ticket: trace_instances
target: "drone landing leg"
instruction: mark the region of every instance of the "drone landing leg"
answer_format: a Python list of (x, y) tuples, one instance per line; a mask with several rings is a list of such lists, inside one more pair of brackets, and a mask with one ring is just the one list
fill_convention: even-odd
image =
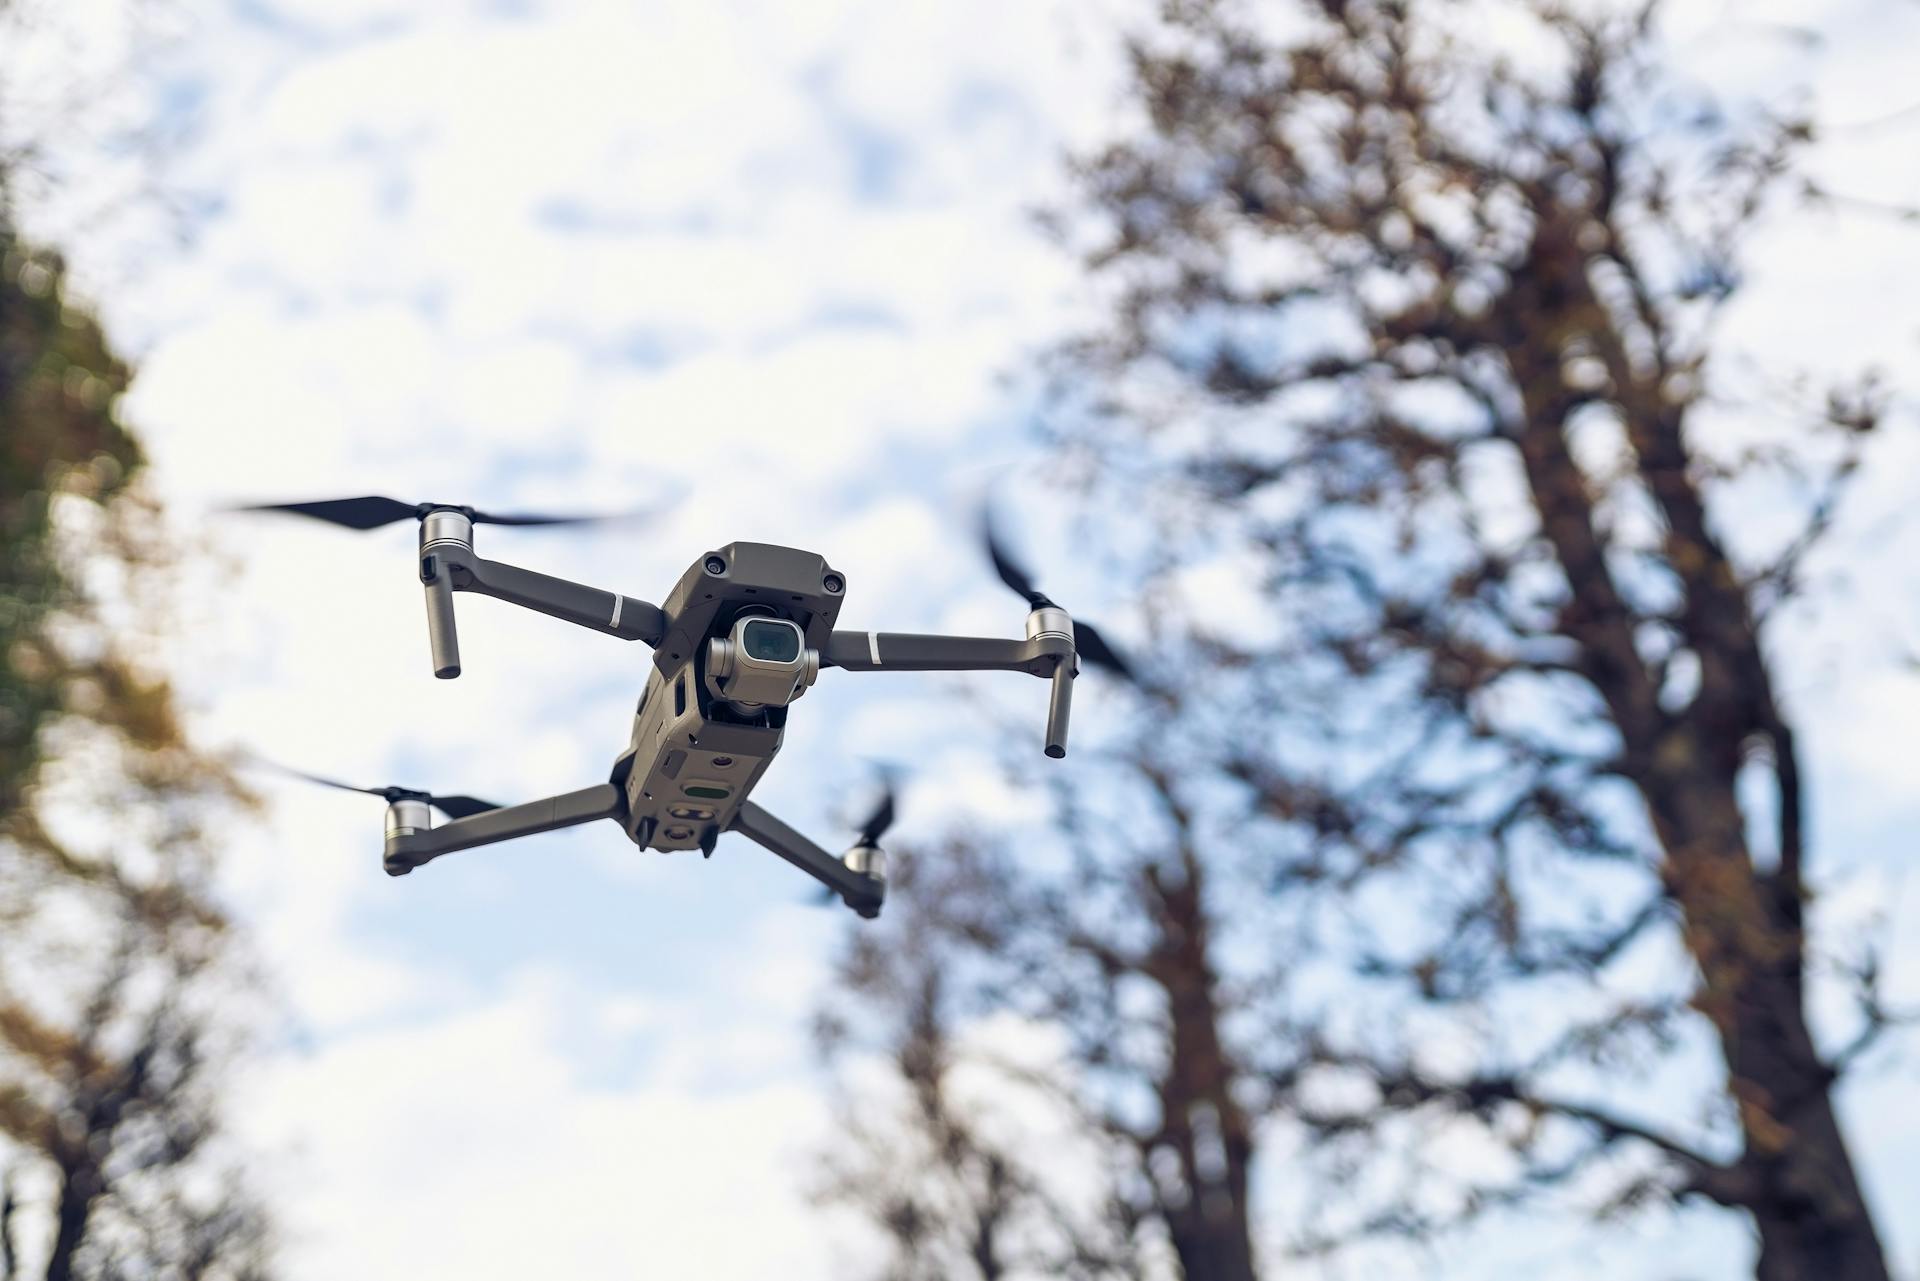
[(1048, 757), (1058, 759), (1065, 756), (1070, 715), (1072, 686), (1076, 673), (1070, 664), (1062, 662), (1052, 672), (1048, 717), (1046, 726), (1044, 752)]
[(745, 801), (740, 808), (730, 829), (740, 832), (838, 893), (861, 916), (870, 919), (878, 915), (885, 892), (885, 882), (880, 878), (851, 870), (837, 858), (753, 802)]
[(440, 856), (465, 849), (603, 819), (619, 817), (625, 805), (620, 790), (612, 784), (601, 784), (566, 794), (473, 815), (430, 829), (417, 829), (389, 834), (385, 847), (384, 866), (390, 876), (401, 876)]

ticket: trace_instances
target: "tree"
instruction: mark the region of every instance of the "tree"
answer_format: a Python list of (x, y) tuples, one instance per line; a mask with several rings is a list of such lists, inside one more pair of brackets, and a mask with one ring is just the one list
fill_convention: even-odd
[[(1281, 913), (1258, 908), (1263, 862), (1214, 853), (1211, 817), (1188, 797), (1181, 770), (1215, 726), (1200, 695), (1229, 696), (1197, 685), (1142, 691), (1154, 706), (1135, 731), (1103, 743), (1083, 733), (1071, 775), (1056, 789), (1050, 838), (963, 833), (938, 847), (901, 852), (883, 923), (851, 936), (822, 1025), (829, 1057), (851, 1088), (829, 1164), (828, 1198), (860, 1208), (894, 1244), (893, 1278), (924, 1276), (1253, 1279), (1259, 1275), (1251, 1176), (1273, 1097), (1261, 1031), (1280, 1018), (1282, 949), (1230, 949), (1222, 935), (1251, 928), (1285, 931)], [(1042, 1030), (1055, 1052), (1036, 1061), (972, 1030), (1011, 1016), (1014, 1027)], [(1063, 1125), (1072, 1142), (1046, 1143), (1032, 1134), (1035, 1116)], [(911, 1104), (887, 1110), (888, 1083)]]
[(24, 1276), (29, 1226), (42, 1239), (45, 1278), (246, 1278), (264, 1275), (266, 1234), (264, 1211), (233, 1177), (219, 1134), (213, 1071), (239, 1035), (233, 1002), (247, 990), (228, 919), (212, 889), (212, 831), (247, 799), (222, 764), (189, 743), (170, 686), (144, 659), (142, 634), (158, 624), (148, 591), (164, 574), (166, 532), (135, 482), (142, 455), (115, 413), (128, 376), (93, 319), (66, 297), (60, 259), (28, 246), (0, 219), (0, 521), (7, 553), (0, 572), (0, 1086), (0, 1277)]
[[(1851, 957), (1858, 1033), (1823, 1045), (1807, 1017), (1820, 942), (1810, 937), (1805, 768), (1778, 676), (1777, 630), (1883, 416), (1887, 396), (1870, 370), (1811, 395), (1795, 380), (1765, 390), (1794, 413), (1783, 431), (1742, 392), (1716, 322), (1742, 287), (1741, 247), (1770, 213), (1821, 193), (1801, 165), (1817, 131), (1805, 117), (1706, 97), (1674, 73), (1654, 3), (1633, 8), (1331, 0), (1263, 11), (1221, 0), (1181, 0), (1132, 51), (1144, 129), (1084, 163), (1094, 273), (1118, 297), (1114, 330), (1073, 349), (1062, 368), (1086, 411), (1065, 434), (1095, 460), (1146, 457), (1178, 469), (1207, 506), (1186, 518), (1256, 560), (1284, 637), (1268, 647), (1225, 644), (1223, 661), (1268, 672), (1265, 699), (1248, 707), (1268, 741), (1215, 758), (1250, 808), (1287, 822), (1304, 843), (1275, 870), (1283, 891), (1334, 891), (1391, 922), (1362, 952), (1357, 978), (1454, 1017), (1451, 1062), (1383, 1039), (1336, 1011), (1288, 1028), (1296, 1061), (1272, 1077), (1294, 1116), (1334, 1144), (1407, 1133), (1395, 1120), (1437, 1113), (1482, 1123), (1514, 1159), (1451, 1199), (1421, 1194), (1380, 1207), (1360, 1225), (1412, 1232), (1547, 1188), (1578, 1188), (1609, 1209), (1703, 1197), (1751, 1218), (1761, 1278), (1886, 1278), (1888, 1268), (1833, 1101), (1845, 1074), (1891, 1022), (1871, 958)], [(1652, 1072), (1698, 1044), (1724, 1069), (1692, 1112), (1617, 1088), (1624, 1069)], [(1796, 529), (1777, 536), (1754, 494), (1784, 480), (1803, 500)], [(1529, 40), (1519, 54), (1476, 33), (1518, 28)]]
[[(957, 941), (941, 907), (963, 864), (922, 865), (916, 860), (899, 868), (884, 930), (852, 935), (838, 972), (849, 1002), (822, 1010), (816, 1029), (825, 1057), (844, 1070), (863, 1049), (886, 1063), (879, 1082), (864, 1081), (848, 1069), (846, 1090), (839, 1100), (838, 1142), (826, 1156), (820, 1199), (854, 1206), (879, 1229), (892, 1248), (886, 1281), (909, 1281), (973, 1275), (984, 1281), (1002, 1281), (1028, 1265), (1058, 1276), (1100, 1276), (1100, 1270), (1073, 1266), (1090, 1254), (1067, 1225), (1070, 1216), (1051, 1204), (1024, 1159), (971, 1113), (958, 1077), (965, 1069), (951, 964)], [(874, 1032), (869, 1043), (856, 1027)]]
[[(1111, 1255), (1141, 1275), (1244, 1276), (1180, 1226), (1189, 1205), (1231, 1206), (1215, 1239), (1263, 1239), (1249, 1172), (1298, 1137), (1319, 1196), (1295, 1248), (1337, 1248), (1361, 1236), (1421, 1237), (1543, 1197), (1604, 1217), (1680, 1203), (1718, 1205), (1752, 1223), (1760, 1279), (1886, 1278), (1889, 1267), (1833, 1102), (1851, 1072), (1896, 1024), (1873, 951), (1811, 928), (1816, 876), (1796, 710), (1782, 694), (1780, 638), (1885, 416), (1888, 394), (1871, 370), (1774, 377), (1741, 363), (1719, 325), (1744, 288), (1742, 250), (1771, 216), (1829, 200), (1803, 166), (1819, 131), (1802, 115), (1711, 97), (1676, 73), (1657, 6), (1306, 0), (1288, 7), (1177, 0), (1129, 44), (1139, 129), (1077, 166), (1085, 206), (1058, 218), (1115, 321), (1060, 352), (1053, 439), (1108, 547), (1158, 516), (1137, 573), (1155, 680), (1140, 720), (1015, 849), (971, 849), (995, 874), (940, 886), (938, 919), (911, 927), (946, 1000), (939, 1063), (959, 1062), (967, 1023), (1010, 1010), (1065, 1037), (1055, 1097), (1114, 1153), (1101, 1195), (1124, 1210)], [(872, 1008), (902, 1080), (917, 989), (859, 946), (841, 977)], [(1808, 1007), (1820, 995), (1850, 995), (1854, 1027), (1818, 1037)], [(899, 1161), (868, 1160), (854, 1198), (924, 1177)], [(977, 1182), (953, 1220), (979, 1222), (985, 1205)], [(898, 1121), (924, 1137), (951, 1123), (925, 1113)]]
[[(1155, 1276), (1153, 1228), (1143, 1208), (1136, 1149), (1081, 1109), (1082, 1061), (1070, 1046), (1066, 1064), (1039, 1062), (969, 1034), (973, 1020), (1004, 1001), (996, 980), (1026, 966), (986, 964), (998, 942), (1036, 939), (1035, 923), (992, 919), (999, 909), (1030, 907), (1004, 865), (973, 843), (956, 843), (897, 861), (885, 924), (850, 936), (836, 975), (836, 998), (823, 1009), (817, 1026), (821, 1047), (841, 1081), (835, 1144), (825, 1154), (821, 1200), (852, 1207), (870, 1221), (892, 1248), (885, 1281), (964, 1277), (995, 1281), (1044, 1276), (1109, 1281)], [(1016, 1114), (1062, 1109), (1078, 1123), (1076, 1174), (1096, 1191), (1076, 1197), (1058, 1178), (1059, 1151), (1046, 1151)]]

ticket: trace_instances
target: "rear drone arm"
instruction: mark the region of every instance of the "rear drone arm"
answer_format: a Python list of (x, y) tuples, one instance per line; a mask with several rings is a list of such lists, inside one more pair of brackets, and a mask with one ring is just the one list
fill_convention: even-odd
[(860, 916), (870, 919), (878, 915), (885, 892), (885, 880), (879, 873), (879, 851), (869, 846), (855, 846), (855, 852), (866, 850), (865, 868), (857, 869), (837, 858), (755, 803), (747, 801), (742, 803), (729, 829), (738, 831), (835, 891)]
[(665, 635), (665, 614), (654, 604), (476, 556), (472, 547), (472, 523), (459, 511), (440, 510), (429, 513), (421, 523), (420, 571), (425, 590), (434, 673), (443, 679), (459, 676), (460, 666), (452, 593), (458, 591), (486, 595), (604, 633), (654, 646)]
[(1071, 700), (1071, 683), (1078, 670), (1072, 621), (1064, 610), (1052, 605), (1034, 610), (1027, 619), (1028, 639), (1023, 641), (989, 638), (873, 632), (834, 631), (830, 636), (820, 665), (855, 671), (1019, 671), (1052, 680), (1045, 745), (1048, 757), (1064, 757)]
[(491, 810), (454, 820), (438, 828), (431, 827), (428, 801), (402, 799), (389, 803), (383, 865), (389, 876), (401, 876), (440, 856), (473, 847), (620, 816), (625, 804), (620, 789), (609, 783), (519, 805)]

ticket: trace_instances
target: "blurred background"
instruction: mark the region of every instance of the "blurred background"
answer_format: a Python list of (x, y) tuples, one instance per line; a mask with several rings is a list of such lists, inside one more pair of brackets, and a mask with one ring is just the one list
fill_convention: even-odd
[[(1409, 0), (692, 3), (517, 0), (10, 0), (0, 22), (0, 1277), (1399, 1277), (1920, 1278), (1917, 897), (1910, 883), (1920, 674), (1914, 356), (1920, 337), (1920, 117), (1914, 4)], [(481, 529), (480, 554), (654, 601), (708, 548), (751, 539), (816, 550), (848, 577), (847, 628), (1019, 636), (1027, 607), (996, 581), (979, 536), (982, 505), (1048, 593), (1102, 627), (1134, 672), (1083, 671), (1067, 759), (1041, 757), (1044, 686), (1010, 677), (827, 674), (800, 704), (757, 801), (836, 850), (894, 770), (901, 800), (886, 913), (863, 923), (741, 836), (706, 860), (638, 852), (605, 823), (457, 855), (398, 882), (381, 874), (379, 801), (300, 785), (255, 763), (517, 802), (598, 783), (627, 740), (646, 650), (468, 596), (459, 681), (431, 679), (410, 525), (358, 533), (232, 506), (362, 494), (520, 510), (646, 513), (589, 531)]]

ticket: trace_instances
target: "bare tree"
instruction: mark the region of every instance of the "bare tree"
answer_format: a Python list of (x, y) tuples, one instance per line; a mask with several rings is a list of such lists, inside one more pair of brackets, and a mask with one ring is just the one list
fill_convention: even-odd
[[(1718, 323), (1742, 289), (1742, 245), (1775, 210), (1827, 197), (1799, 166), (1818, 132), (1801, 116), (1709, 98), (1675, 73), (1656, 7), (1358, 2), (1260, 6), (1181, 0), (1131, 46), (1142, 130), (1082, 164), (1087, 217), (1061, 220), (1117, 306), (1114, 328), (1062, 353), (1059, 443), (1097, 500), (1166, 517), (1146, 579), (1161, 679), (1144, 733), (1060, 798), (1050, 833), (1023, 832), (1017, 851), (971, 843), (927, 855), (954, 873), (925, 879), (906, 963), (883, 934), (858, 943), (842, 979), (875, 1010), (899, 1081), (950, 1079), (970, 1021), (1007, 1011), (1065, 1035), (1064, 1068), (1041, 1081), (1001, 1063), (1006, 1081), (1043, 1088), (1105, 1146), (1106, 1265), (1142, 1275), (1243, 1276), (1257, 1270), (1254, 1160), (1272, 1134), (1305, 1131), (1322, 1200), (1300, 1246), (1334, 1247), (1361, 1233), (1419, 1237), (1549, 1193), (1603, 1216), (1689, 1201), (1722, 1206), (1753, 1224), (1760, 1279), (1889, 1275), (1833, 1099), (1850, 1072), (1900, 1019), (1872, 952), (1811, 934), (1806, 777), (1776, 639), (1885, 415), (1888, 396), (1870, 370), (1819, 381), (1758, 371), (1725, 346)], [(873, 1209), (949, 1179), (948, 1241), (1004, 1217), (973, 1150), (940, 1162), (940, 1134), (982, 1130), (941, 1095), (897, 1124), (922, 1137), (916, 1162), (873, 1140), (836, 1191)], [(1252, 589), (1225, 611), (1181, 587), (1201, 559)], [(1817, 986), (1852, 995), (1855, 1027), (1821, 1040), (1808, 1020)], [(1025, 1207), (1069, 1240), (1061, 1190), (1022, 1168)], [(1439, 1151), (1466, 1128), (1507, 1155), (1457, 1168)], [(901, 1256), (940, 1271), (925, 1232), (894, 1235)], [(1526, 38), (1522, 54), (1486, 42), (1492, 16)], [(1798, 495), (1796, 525), (1781, 532), (1779, 491)]]
[[(876, 1126), (865, 1108), (848, 1109), (849, 1131), (828, 1155), (836, 1198), (859, 1206), (894, 1235), (898, 1276), (955, 1274), (942, 1239), (994, 1244), (999, 1253), (974, 1255), (979, 1276), (1185, 1277), (1248, 1281), (1257, 1276), (1251, 1173), (1271, 1092), (1259, 1044), (1247, 1034), (1275, 1021), (1270, 961), (1229, 963), (1220, 950), (1219, 922), (1262, 917), (1246, 906), (1257, 864), (1207, 856), (1208, 826), (1176, 772), (1188, 743), (1163, 729), (1187, 711), (1172, 692), (1159, 690), (1149, 732), (1103, 748), (1083, 744), (1072, 781), (1056, 794), (1056, 829), (1044, 843), (1027, 834), (1003, 842), (977, 834), (907, 855), (882, 928), (856, 933), (838, 975), (828, 1044), (861, 1027), (919, 1106)], [(1019, 1133), (1017, 1097), (1068, 1128), (1097, 1158), (1063, 1169), (1032, 1162), (1032, 1143), (986, 1144), (981, 1132)], [(1006, 1014), (1059, 1039), (1058, 1058), (1042, 1063), (1021, 1060), (967, 1035), (968, 1026)], [(959, 1108), (946, 1085), (958, 1066), (975, 1074), (978, 1087)], [(948, 1213), (932, 1216), (921, 1207), (935, 1187)], [(1002, 1244), (1016, 1239), (1043, 1243), (1018, 1254)]]
[(1028, 1150), (994, 1104), (957, 1083), (968, 1072), (989, 1074), (993, 1093), (1020, 1087), (1019, 1077), (966, 1043), (966, 1021), (978, 1008), (970, 931), (953, 912), (980, 908), (991, 894), (979, 857), (966, 846), (952, 846), (935, 859), (897, 861), (885, 925), (851, 935), (837, 973), (835, 996), (818, 1014), (817, 1039), (840, 1084), (836, 1140), (823, 1157), (819, 1199), (857, 1209), (890, 1244), (886, 1281), (972, 1276), (989, 1281), (1041, 1275), (1093, 1279), (1140, 1277), (1129, 1223), (1115, 1200), (1089, 1215), (1056, 1198)]
[[(1833, 1100), (1847, 1072), (1892, 1022), (1872, 959), (1852, 961), (1857, 1033), (1823, 1045), (1808, 1023), (1809, 987), (1824, 955), (1810, 937), (1805, 768), (1771, 640), (1883, 417), (1887, 396), (1869, 370), (1810, 393), (1802, 380), (1766, 379), (1763, 414), (1715, 324), (1742, 286), (1740, 248), (1783, 203), (1822, 196), (1798, 166), (1816, 131), (1805, 117), (1705, 97), (1673, 69), (1658, 8), (1331, 0), (1280, 7), (1179, 0), (1131, 48), (1143, 129), (1082, 165), (1090, 268), (1118, 299), (1114, 329), (1066, 353), (1067, 441), (1108, 482), (1185, 480), (1181, 524), (1254, 561), (1279, 640), (1258, 645), (1212, 634), (1220, 663), (1252, 674), (1244, 729), (1208, 762), (1253, 815), (1283, 822), (1299, 840), (1272, 870), (1281, 892), (1325, 895), (1356, 937), (1359, 987), (1416, 999), (1416, 1020), (1455, 1015), (1445, 1058), (1331, 1007), (1278, 1024), (1269, 1085), (1331, 1147), (1407, 1142), (1406, 1120), (1435, 1114), (1483, 1123), (1515, 1160), (1447, 1197), (1415, 1191), (1377, 1206), (1347, 1227), (1418, 1233), (1547, 1188), (1578, 1189), (1602, 1210), (1702, 1197), (1751, 1219), (1761, 1278), (1886, 1278), (1888, 1267)], [(1718, 1057), (1722, 1078), (1682, 1106), (1622, 1088), (1696, 1047)], [(1785, 479), (1804, 498), (1796, 529), (1770, 536), (1748, 487)], [(1496, 16), (1531, 38), (1519, 54), (1487, 39)]]
[[(76, 1027), (28, 1026), (19, 1006), (8, 1009), (9, 1044), (32, 1067), (13, 1076), (57, 1083), (53, 1090), (21, 1089), (8, 1107), (7, 1132), (40, 1154), (55, 1174), (53, 1232), (44, 1275), (50, 1281), (82, 1277), (252, 1278), (265, 1275), (266, 1219), (257, 1201), (229, 1182), (204, 1193), (194, 1185), (216, 1171), (203, 1161), (218, 1134), (217, 1101), (209, 1074), (221, 1026), (209, 1011), (193, 1009), (192, 994), (207, 983), (186, 947), (154, 940), (140, 923), (127, 921), (107, 969)], [(158, 996), (135, 995), (143, 979), (161, 987)]]

